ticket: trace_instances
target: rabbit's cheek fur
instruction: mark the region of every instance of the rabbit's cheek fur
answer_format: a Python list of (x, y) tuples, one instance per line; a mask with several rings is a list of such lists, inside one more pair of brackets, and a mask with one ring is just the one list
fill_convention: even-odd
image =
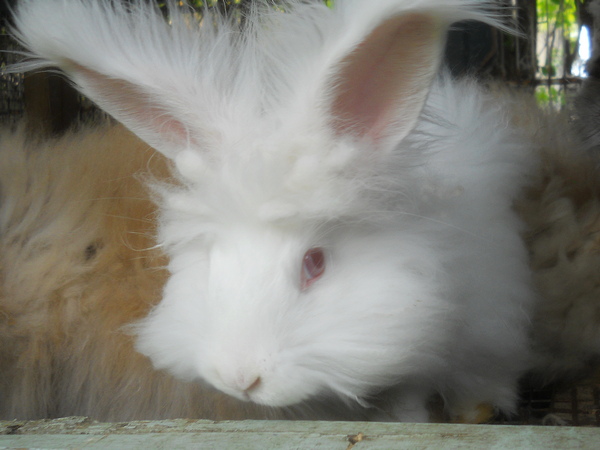
[[(330, 261), (326, 273), (309, 288), (302, 291), (301, 274), (306, 238), (291, 237), (278, 239), (272, 233), (268, 236), (257, 234), (234, 240), (230, 235), (223, 243), (217, 242), (212, 250), (207, 307), (211, 321), (206, 345), (209, 350), (197, 369), (204, 379), (223, 391), (240, 398), (272, 406), (293, 405), (330, 389), (333, 374), (343, 371), (346, 355), (339, 357), (321, 348), (348, 339), (354, 339), (351, 318), (347, 317), (347, 323), (340, 327), (339, 320), (343, 321), (345, 313), (339, 312), (336, 306), (344, 303), (344, 292), (340, 293), (328, 286), (335, 279), (336, 267), (335, 261)], [(327, 333), (335, 328), (340, 333)], [(350, 332), (350, 336), (344, 336), (344, 332)]]
[(341, 233), (328, 244), (326, 273), (304, 292), (299, 284), (305, 239), (277, 239), (274, 234), (262, 235), (249, 232), (215, 241), (206, 259), (193, 250), (173, 257), (171, 267), (176, 270), (167, 285), (163, 301), (140, 327), (139, 349), (151, 357), (156, 367), (169, 369), (173, 374), (190, 379), (201, 378), (223, 392), (238, 398), (272, 406), (292, 405), (327, 392), (357, 400), (384, 386), (393, 386), (413, 377), (415, 368), (439, 371), (440, 359), (431, 353), (443, 345), (452, 324), (444, 324), (449, 308), (441, 294), (440, 268), (431, 245), (408, 234), (385, 235), (381, 233)]

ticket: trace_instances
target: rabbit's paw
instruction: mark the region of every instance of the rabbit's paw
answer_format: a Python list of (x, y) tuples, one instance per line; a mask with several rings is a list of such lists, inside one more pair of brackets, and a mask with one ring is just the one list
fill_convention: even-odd
[(429, 391), (423, 391), (420, 389), (406, 389), (398, 396), (392, 408), (391, 412), (392, 420), (400, 422), (427, 423), (431, 421), (430, 412), (428, 406), (431, 395)]
[(496, 413), (494, 406), (488, 403), (480, 403), (473, 406), (473, 405), (466, 407), (460, 408), (459, 413), (454, 416), (452, 422), (457, 423), (473, 424), (488, 423), (495, 417)]

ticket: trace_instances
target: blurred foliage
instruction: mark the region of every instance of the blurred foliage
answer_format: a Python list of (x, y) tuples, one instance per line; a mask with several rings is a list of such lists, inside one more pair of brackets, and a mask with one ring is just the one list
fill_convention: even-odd
[[(222, 9), (229, 9), (237, 7), (245, 1), (243, 0), (188, 0), (185, 2), (181, 0), (176, 2), (180, 6), (184, 6), (184, 4), (188, 4), (197, 9), (201, 9), (206, 7), (211, 8), (218, 7)], [(157, 1), (158, 5), (162, 8), (166, 8), (166, 1)], [(245, 3), (249, 3), (249, 0), (246, 0)]]
[(537, 0), (538, 78), (548, 82), (537, 87), (536, 96), (539, 102), (552, 106), (559, 107), (565, 104), (565, 90), (552, 84), (559, 78), (565, 79), (572, 75), (572, 67), (578, 55), (581, 26), (578, 20), (581, 1), (575, 0)]
[[(225, 4), (227, 6), (236, 5), (240, 4), (242, 0), (205, 0), (207, 1), (199, 0), (188, 0), (187, 3), (196, 8), (204, 8), (205, 6), (212, 7), (216, 6), (217, 3)], [(163, 2), (158, 2), (160, 7), (165, 7), (167, 2), (161, 1)], [(176, 2), (181, 6), (185, 5), (183, 1)]]
[(545, 106), (549, 106), (555, 108), (560, 108), (566, 104), (567, 94), (566, 96), (565, 90), (560, 87), (555, 86), (545, 84), (547, 85), (541, 85), (536, 87), (535, 92), (536, 99), (538, 103)]
[[(238, 8), (242, 6), (246, 6), (254, 0), (187, 0), (187, 3), (193, 7), (198, 9), (209, 8), (218, 8), (227, 11)], [(323, 0), (325, 4), (329, 7), (333, 6), (334, 0)], [(159, 1), (158, 3), (161, 8), (166, 7), (166, 1)], [(181, 0), (177, 2), (182, 7), (186, 2)], [(277, 0), (273, 0), (273, 3), (277, 3)]]
[[(538, 27), (538, 37), (543, 33), (545, 36), (545, 42), (546, 58), (543, 65), (540, 68), (544, 76), (556, 76), (559, 71), (557, 66), (562, 63), (560, 56), (561, 45), (565, 45), (567, 48), (563, 50), (572, 53), (573, 49), (577, 49), (580, 32), (580, 28), (577, 18), (577, 9), (575, 0), (537, 0)], [(563, 70), (568, 68), (562, 67)]]
[[(252, 3), (257, 2), (257, 0), (176, 0), (174, 3), (182, 8), (190, 6), (194, 8), (197, 13), (196, 19), (200, 20), (202, 16), (202, 11), (209, 10), (216, 10), (222, 14), (234, 18), (243, 28), (246, 14), (249, 10)], [(162, 10), (165, 15), (168, 15), (167, 8), (168, 0), (154, 0)], [(266, 3), (275, 8), (279, 8), (284, 5), (286, 0), (270, 0)], [(335, 0), (312, 0), (312, 1), (325, 3), (328, 7), (332, 6)]]

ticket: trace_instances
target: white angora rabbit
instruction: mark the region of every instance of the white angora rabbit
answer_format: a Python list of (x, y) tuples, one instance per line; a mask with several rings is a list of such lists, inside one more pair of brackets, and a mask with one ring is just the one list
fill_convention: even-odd
[[(530, 143), (514, 123), (510, 101), (471, 82), (456, 82), (439, 72), (446, 30), (454, 21), (472, 19), (497, 24), (488, 2), (475, 0), (337, 0), (331, 9), (318, 2), (288, 1), (276, 8), (265, 1), (236, 22), (207, 12), (202, 20), (171, 5), (168, 21), (146, 1), (20, 0), (16, 13), (14, 32), (33, 57), (18, 69), (59, 66), (81, 91), (143, 141), (117, 127), (72, 133), (61, 139), (37, 144), (18, 133), (3, 137), (0, 224), (3, 280), (0, 310), (1, 414), (27, 417), (78, 414), (107, 418), (161, 417), (181, 415), (223, 418), (277, 416), (370, 418), (375, 420), (428, 421), (428, 400), (439, 394), (450, 417), (470, 421), (491, 408), (508, 413), (515, 411), (518, 380), (531, 362), (529, 332), (536, 294), (521, 233), (525, 230), (512, 205), (538, 164)], [(147, 171), (143, 185), (133, 173)]]

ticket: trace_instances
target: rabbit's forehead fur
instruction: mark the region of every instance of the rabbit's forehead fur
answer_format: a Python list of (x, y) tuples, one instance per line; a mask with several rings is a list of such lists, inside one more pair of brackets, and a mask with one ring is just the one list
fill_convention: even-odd
[[(186, 181), (180, 188), (163, 189), (165, 208), (177, 210), (181, 215), (188, 214), (220, 226), (233, 222), (248, 223), (279, 224), (288, 228), (295, 224), (297, 228), (304, 228), (312, 224), (340, 219), (351, 220), (356, 216), (365, 218), (365, 208), (375, 210), (378, 204), (385, 201), (386, 194), (380, 185), (387, 184), (387, 195), (394, 196), (405, 182), (392, 178), (386, 180), (381, 171), (374, 170), (378, 163), (367, 164), (365, 153), (358, 150), (356, 145), (335, 142), (326, 136), (322, 137), (313, 132), (300, 137), (296, 135), (268, 140), (260, 139), (247, 139), (235, 142), (223, 142), (219, 161), (210, 168), (200, 162), (195, 166), (193, 154), (182, 154), (181, 165), (185, 165)], [(385, 194), (376, 195), (374, 191), (381, 191)], [(363, 181), (357, 184), (357, 178)]]

